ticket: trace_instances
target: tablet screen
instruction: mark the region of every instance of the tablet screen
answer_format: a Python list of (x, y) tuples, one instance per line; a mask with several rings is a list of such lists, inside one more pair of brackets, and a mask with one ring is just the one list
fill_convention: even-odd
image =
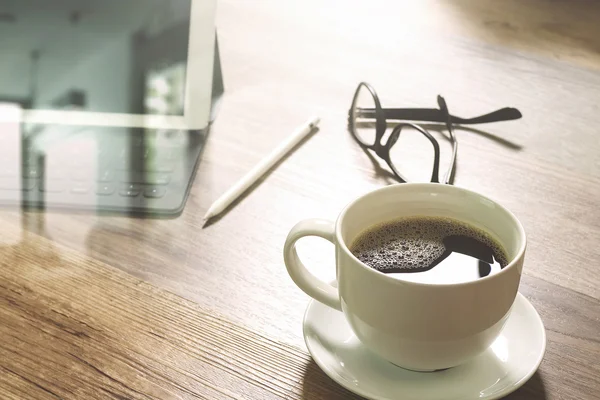
[(182, 116), (184, 112), (190, 24), (191, 0), (0, 0), (0, 103), (16, 104), (23, 109), (40, 110), (76, 110), (93, 112)]

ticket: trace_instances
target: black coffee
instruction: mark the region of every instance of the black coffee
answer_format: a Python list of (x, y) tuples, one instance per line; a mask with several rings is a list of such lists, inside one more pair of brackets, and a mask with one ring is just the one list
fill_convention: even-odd
[(388, 222), (375, 226), (360, 234), (350, 247), (351, 252), (360, 260), (371, 268), (403, 280), (426, 283), (455, 283), (472, 281), (498, 272), (509, 263), (505, 250), (486, 232), (458, 220), (447, 218), (422, 216), (406, 218)]

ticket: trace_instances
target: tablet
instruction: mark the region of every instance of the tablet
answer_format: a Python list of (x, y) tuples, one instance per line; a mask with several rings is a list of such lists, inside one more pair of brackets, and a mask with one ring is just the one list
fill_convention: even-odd
[(182, 211), (189, 193), (214, 110), (215, 98), (223, 92), (214, 23), (216, 0), (0, 0), (0, 205), (41, 208), (78, 209), (174, 216)]

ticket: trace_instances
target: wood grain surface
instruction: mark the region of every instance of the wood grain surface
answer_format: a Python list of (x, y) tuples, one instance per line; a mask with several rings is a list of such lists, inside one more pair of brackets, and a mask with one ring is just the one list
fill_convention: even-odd
[[(384, 165), (366, 155), (346, 132), (347, 111), (357, 82), (370, 81), (387, 107), (435, 107), (436, 94), (443, 94), (452, 114), (468, 117), (506, 106), (518, 107), (525, 116), (521, 120), (458, 130), (459, 150), (455, 184), (490, 196), (513, 211), (524, 224), (529, 240), (521, 291), (539, 311), (548, 332), (547, 353), (537, 374), (508, 399), (600, 399), (600, 133), (600, 23), (600, 3), (593, 1), (508, 0), (456, 1), (246, 1), (220, 0), (217, 20), (226, 87), (225, 98), (204, 152), (187, 206), (180, 218), (169, 220), (135, 219), (55, 212), (31, 213), (4, 209), (0, 214), (0, 399), (63, 398), (347, 399), (357, 398), (334, 383), (312, 362), (303, 342), (301, 321), (308, 299), (287, 276), (282, 258), (283, 243), (290, 227), (303, 217), (335, 218), (345, 204), (362, 193), (394, 182)], [(311, 114), (322, 116), (320, 128), (218, 219), (202, 229), (202, 216), (213, 201)], [(333, 246), (319, 239), (300, 241), (300, 255), (319, 277), (329, 279), (334, 276)], [(402, 165), (409, 172), (418, 172), (426, 158)]]

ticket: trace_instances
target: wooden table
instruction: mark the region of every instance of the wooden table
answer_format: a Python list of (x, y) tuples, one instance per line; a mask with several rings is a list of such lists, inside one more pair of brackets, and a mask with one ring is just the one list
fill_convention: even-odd
[[(459, 129), (458, 169), (455, 184), (489, 195), (515, 212), (524, 224), (530, 240), (521, 291), (538, 310), (546, 326), (548, 341), (546, 357), (536, 375), (509, 399), (600, 399), (600, 107), (600, 3), (591, 1), (418, 1), (244, 1), (224, 0), (219, 3), (218, 22), (227, 94), (202, 159), (184, 214), (173, 220), (149, 220), (54, 213), (0, 212), (0, 398), (163, 399), (346, 399), (355, 397), (328, 378), (309, 357), (301, 335), (301, 321), (308, 299), (286, 274), (281, 251), (287, 231), (297, 220), (308, 217), (334, 218), (346, 202), (367, 191), (393, 182), (384, 166), (370, 160), (346, 131), (346, 114), (357, 82), (365, 79), (377, 89), (384, 105), (400, 107), (435, 107), (435, 96), (443, 93), (453, 114), (471, 116), (512, 105), (524, 112), (523, 120), (482, 126), (483, 133)], [(201, 218), (211, 202), (312, 113), (322, 116), (321, 128), (222, 217), (203, 230)], [(333, 278), (333, 247), (317, 239), (300, 242), (300, 252), (320, 277)]]

